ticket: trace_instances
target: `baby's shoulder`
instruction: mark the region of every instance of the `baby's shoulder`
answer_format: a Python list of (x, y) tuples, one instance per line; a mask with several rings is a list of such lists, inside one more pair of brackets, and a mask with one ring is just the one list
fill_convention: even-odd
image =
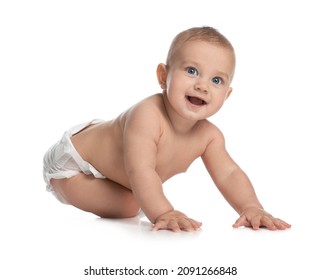
[(214, 124), (208, 120), (207, 119), (200, 121), (198, 124), (198, 126), (202, 133), (208, 134), (209, 135), (222, 134), (221, 130)]
[(198, 125), (196, 133), (197, 134), (203, 139), (206, 139), (207, 142), (211, 142), (213, 140), (217, 141), (218, 140), (224, 140), (224, 137), (222, 131), (214, 124), (208, 120), (203, 120), (199, 122)]
[(162, 117), (161, 101), (161, 97), (157, 96), (158, 95), (154, 95), (140, 101), (128, 109), (128, 110), (121, 114), (119, 118), (123, 128), (134, 127), (138, 126), (147, 129), (151, 127), (156, 127), (160, 126), (160, 124)]
[(146, 113), (149, 114), (152, 112), (157, 112), (161, 110), (163, 106), (163, 103), (162, 98), (160, 94), (156, 94), (148, 97), (140, 101), (134, 105), (130, 108), (129, 108), (128, 112), (133, 113), (137, 113), (142, 114)]

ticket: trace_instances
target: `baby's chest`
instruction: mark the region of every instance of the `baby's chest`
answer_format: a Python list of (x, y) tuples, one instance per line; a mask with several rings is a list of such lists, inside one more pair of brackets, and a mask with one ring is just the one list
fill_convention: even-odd
[(169, 137), (159, 142), (157, 153), (157, 168), (160, 173), (168, 174), (166, 177), (169, 177), (182, 172), (186, 171), (195, 159), (202, 155), (205, 149), (205, 144), (203, 140), (199, 139), (198, 140), (193, 138), (179, 139), (173, 137)]

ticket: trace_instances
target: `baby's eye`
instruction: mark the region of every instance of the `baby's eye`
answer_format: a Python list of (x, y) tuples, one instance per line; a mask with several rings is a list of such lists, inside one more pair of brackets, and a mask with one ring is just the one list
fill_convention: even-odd
[(219, 77), (216, 77), (212, 78), (212, 81), (213, 83), (218, 85), (222, 83), (224, 81)]
[(199, 75), (198, 74), (198, 70), (196, 68), (192, 67), (187, 67), (186, 70), (187, 73), (193, 76)]

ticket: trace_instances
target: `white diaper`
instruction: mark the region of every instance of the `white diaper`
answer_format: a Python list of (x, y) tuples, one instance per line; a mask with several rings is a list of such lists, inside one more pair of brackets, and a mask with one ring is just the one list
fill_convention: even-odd
[(46, 183), (46, 189), (54, 195), (55, 195), (57, 199), (63, 203), (67, 203), (59, 194), (54, 191), (50, 181), (52, 178), (57, 179), (69, 178), (78, 174), (82, 172), (87, 175), (92, 174), (97, 178), (103, 179), (106, 178), (89, 163), (83, 160), (82, 158), (76, 150), (71, 141), (71, 136), (82, 130), (90, 125), (102, 122), (102, 120), (93, 120), (93, 121), (81, 124), (76, 126), (65, 132), (61, 140), (52, 146), (46, 153), (43, 159), (43, 176)]

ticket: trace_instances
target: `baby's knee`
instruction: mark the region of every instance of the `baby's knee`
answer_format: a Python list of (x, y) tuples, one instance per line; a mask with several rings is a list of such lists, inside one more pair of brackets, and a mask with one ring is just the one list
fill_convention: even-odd
[(130, 209), (130, 207), (124, 212), (124, 216), (125, 218), (129, 218), (134, 217), (138, 215), (140, 211), (140, 207), (136, 206), (132, 206)]
[(124, 212), (125, 216), (129, 217), (134, 217), (138, 215), (141, 209), (139, 204), (137, 202), (133, 195), (132, 195), (130, 199), (128, 201), (125, 206)]
[(118, 219), (126, 218), (130, 218), (134, 217), (138, 215), (140, 211), (140, 208), (136, 208), (130, 209), (126, 208), (119, 212), (115, 213), (114, 213), (110, 215), (110, 213), (100, 213), (95, 214), (102, 218), (120, 218)]
[(96, 215), (102, 218), (130, 218), (134, 217), (138, 215), (140, 211), (140, 207), (138, 206), (136, 202), (130, 202), (126, 204), (121, 206), (120, 209), (101, 209), (101, 211), (97, 211), (93, 213), (96, 214)]
[(140, 211), (140, 206), (134, 196), (132, 192), (130, 190), (124, 197), (122, 203), (121, 207), (120, 205), (121, 217), (119, 218), (128, 218), (135, 217)]

